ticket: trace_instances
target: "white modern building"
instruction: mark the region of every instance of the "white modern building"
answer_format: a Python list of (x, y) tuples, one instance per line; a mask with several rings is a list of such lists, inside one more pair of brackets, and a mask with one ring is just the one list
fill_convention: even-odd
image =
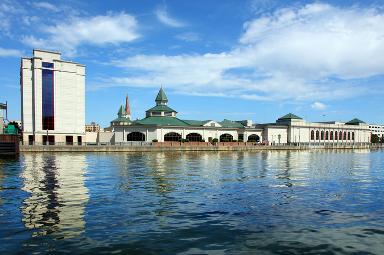
[(270, 144), (301, 144), (318, 145), (333, 144), (337, 145), (363, 143), (370, 143), (370, 130), (368, 125), (361, 120), (355, 119), (348, 122), (308, 122), (295, 115), (290, 113), (278, 119), (275, 123), (261, 124), (252, 124), (252, 121), (239, 121), (225, 120), (221, 121), (209, 120), (182, 120), (177, 117), (177, 112), (168, 106), (168, 99), (161, 87), (155, 101), (157, 105), (146, 111), (146, 117), (139, 120), (132, 121), (130, 117), (129, 105), (127, 100), (125, 108), (121, 106), (118, 112), (118, 117), (111, 122), (112, 134), (110, 143), (120, 143), (136, 141), (150, 142), (155, 141), (162, 142), (188, 140), (186, 141), (198, 142), (202, 141), (209, 142), (217, 140), (221, 142), (234, 141), (252, 142)]
[(33, 56), (30, 58), (22, 58), (20, 72), (21, 98), (21, 113), (23, 132), (23, 141), (31, 143), (35, 142), (47, 144), (60, 143), (80, 143), (84, 141), (85, 133), (85, 66), (77, 63), (61, 60), (61, 53), (42, 50), (33, 50)]
[(370, 124), (369, 127), (372, 133), (373, 134), (379, 135), (377, 136), (380, 138), (382, 138), (384, 135), (384, 125), (382, 125)]

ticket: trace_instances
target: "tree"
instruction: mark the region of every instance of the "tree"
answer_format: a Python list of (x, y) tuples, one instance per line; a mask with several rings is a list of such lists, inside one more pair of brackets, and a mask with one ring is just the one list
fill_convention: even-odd
[(380, 143), (384, 143), (384, 135), (382, 135), (380, 141)]
[(12, 121), (8, 123), (8, 125), (12, 125), (17, 129), (19, 133), (21, 132), (21, 128), (17, 122), (16, 121)]
[(371, 137), (371, 143), (379, 143), (380, 139), (379, 141), (379, 136), (376, 134), (372, 134)]

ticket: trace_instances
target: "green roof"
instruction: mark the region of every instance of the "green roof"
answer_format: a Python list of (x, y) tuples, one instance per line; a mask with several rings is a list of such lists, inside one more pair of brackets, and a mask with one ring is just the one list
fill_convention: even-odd
[(225, 128), (243, 128), (244, 126), (240, 123), (238, 122), (225, 119), (223, 121), (219, 122), (220, 125)]
[(345, 124), (349, 125), (354, 125), (365, 124), (365, 122), (359, 119), (355, 118), (350, 121)]
[(302, 119), (302, 118), (294, 114), (290, 113), (287, 114), (279, 118), (279, 120), (294, 119)]
[(165, 105), (157, 105), (153, 107), (150, 109), (146, 111), (148, 112), (174, 112), (178, 113), (176, 111), (169, 107)]
[(121, 122), (132, 123), (132, 122), (129, 118), (119, 117), (115, 119), (110, 122)]
[(202, 121), (198, 120), (183, 120), (183, 121), (192, 126), (202, 126), (211, 120)]
[(123, 110), (124, 112), (123, 107), (122, 105), (121, 105), (118, 112), (118, 116), (121, 117), (123, 114)]
[(189, 126), (189, 124), (179, 119), (174, 117), (162, 116), (156, 116), (158, 117), (150, 116), (152, 117), (147, 117), (143, 119), (135, 121), (134, 123), (140, 125), (147, 125), (166, 126)]
[(167, 96), (166, 95), (162, 88), (160, 88), (160, 89), (157, 96), (155, 100), (157, 102), (168, 102)]

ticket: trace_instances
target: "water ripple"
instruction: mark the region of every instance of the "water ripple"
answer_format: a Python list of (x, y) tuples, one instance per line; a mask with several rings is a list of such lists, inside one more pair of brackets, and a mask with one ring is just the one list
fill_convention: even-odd
[(352, 150), (335, 151), (277, 151), (255, 152), (127, 153), (41, 154), (26, 153), (17, 158), (0, 159), (0, 253), (13, 254), (25, 253), (48, 254), (73, 252), (77, 254), (285, 254), (381, 254), (384, 249), (384, 151)]

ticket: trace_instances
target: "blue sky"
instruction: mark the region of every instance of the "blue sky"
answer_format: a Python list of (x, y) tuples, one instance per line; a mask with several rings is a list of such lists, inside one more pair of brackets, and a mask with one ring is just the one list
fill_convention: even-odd
[(310, 121), (338, 120), (347, 121), (355, 117), (371, 123), (384, 123), (383, 109), (384, 65), (384, 1), (311, 1), (239, 0), (152, 1), (148, 0), (134, 1), (22, 1), (0, 0), (0, 102), (9, 101), (9, 119), (20, 119), (19, 65), (21, 56), (31, 56), (33, 48), (50, 49), (62, 52), (64, 59), (86, 64), (86, 122), (95, 121), (107, 127), (128, 93), (134, 119), (144, 117), (145, 111), (154, 105), (154, 99), (161, 84), (168, 95), (170, 106), (179, 112), (178, 117), (185, 119), (210, 119), (221, 120), (225, 118), (236, 120), (251, 119), (258, 123), (272, 122), (282, 115), (292, 112)]

